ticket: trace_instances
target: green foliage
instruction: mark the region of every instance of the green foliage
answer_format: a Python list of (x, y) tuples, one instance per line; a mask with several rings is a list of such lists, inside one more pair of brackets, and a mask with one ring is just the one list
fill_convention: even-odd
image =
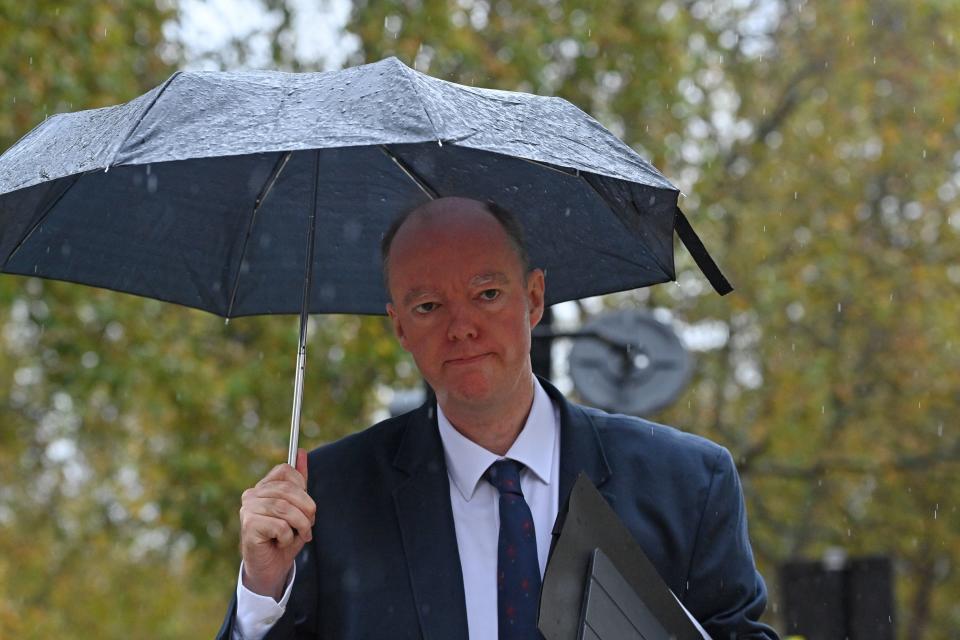
[[(956, 483), (960, 445), (954, 418), (960, 390), (960, 204), (956, 79), (960, 9), (955, 3), (894, 0), (824, 4), (793, 0), (745, 2), (594, 0), (356, 0), (348, 28), (361, 41), (352, 63), (395, 55), (424, 72), (463, 83), (560, 95), (594, 115), (661, 168), (687, 194), (681, 204), (738, 291), (725, 299), (714, 296), (684, 250), (677, 251), (678, 283), (608, 298), (606, 305), (667, 308), (685, 326), (718, 330), (727, 337), (698, 352), (697, 374), (684, 396), (657, 419), (712, 437), (732, 449), (744, 476), (755, 552), (776, 596), (776, 566), (792, 556), (818, 557), (828, 546), (895, 557), (899, 625), (908, 638), (947, 638), (960, 624), (960, 518)], [(79, 286), (0, 276), (0, 637), (190, 637), (214, 633), (236, 575), (237, 505), (241, 490), (284, 456), (296, 335), (294, 318), (250, 318), (224, 325), (211, 315)], [(0, 0), (0, 147), (5, 148), (49, 113), (121, 103), (160, 83), (171, 71), (157, 51), (173, 56), (177, 43), (163, 43), (160, 26), (174, 15), (148, 0), (70, 4)], [(303, 442), (313, 446), (366, 425), (375, 407), (376, 383), (410, 382), (410, 368), (379, 318), (316, 317), (311, 326)], [(318, 61), (296, 59), (292, 45), (297, 2), (261, 0), (277, 19), (264, 26), (278, 68), (317, 69)], [(250, 43), (238, 40), (221, 60), (244, 65)]]
[[(7, 276), (0, 277), (0, 638), (185, 638), (215, 634), (237, 576), (238, 507), (240, 493), (286, 456), (298, 323), (293, 317), (243, 318), (226, 325), (216, 316), (157, 302), (71, 284)], [(162, 23), (174, 16), (151, 0), (91, 3), (17, 2), (0, 0), (0, 81), (0, 148), (5, 149), (50, 113), (122, 103), (161, 83), (173, 70), (158, 54), (171, 48), (162, 39)], [(377, 385), (397, 382), (400, 352), (384, 319), (329, 316), (312, 318), (301, 444), (310, 448), (368, 425), (376, 408)]]
[(960, 330), (954, 318), (960, 299), (960, 172), (955, 82), (960, 12), (952, 3), (862, 2), (826, 6), (797, 1), (752, 3), (585, 1), (392, 0), (356, 2), (351, 28), (361, 36), (367, 61), (393, 54), (422, 70), (454, 81), (559, 94), (589, 111), (657, 164), (687, 195), (681, 204), (738, 290), (728, 298), (715, 297), (684, 251), (678, 251), (678, 284), (610, 298), (607, 305), (664, 307), (687, 326), (719, 326), (729, 335), (721, 346), (698, 353), (698, 373), (684, 397), (657, 418), (712, 437), (733, 450), (745, 479), (756, 555), (776, 595), (776, 566), (790, 557), (818, 557), (827, 547), (843, 547), (849, 554), (887, 553), (896, 559), (899, 622), (911, 637), (945, 637), (960, 624), (960, 578), (954, 568), (960, 559), (958, 496), (948, 479), (959, 470), (960, 440), (952, 421), (960, 387)]

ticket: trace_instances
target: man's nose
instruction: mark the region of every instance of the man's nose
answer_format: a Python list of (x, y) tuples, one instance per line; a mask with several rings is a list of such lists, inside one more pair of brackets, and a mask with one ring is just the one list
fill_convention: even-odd
[(451, 305), (450, 312), (450, 319), (448, 327), (448, 339), (457, 341), (467, 339), (475, 339), (478, 335), (478, 329), (473, 309), (470, 309), (468, 305)]

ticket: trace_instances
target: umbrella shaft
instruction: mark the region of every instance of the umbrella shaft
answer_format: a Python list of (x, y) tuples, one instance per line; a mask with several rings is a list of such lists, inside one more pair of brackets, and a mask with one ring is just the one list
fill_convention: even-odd
[(318, 205), (318, 192), (320, 172), (320, 149), (315, 152), (315, 176), (313, 188), (313, 200), (306, 243), (306, 259), (302, 300), (300, 315), (299, 343), (292, 414), (288, 452), (288, 465), (295, 467), (297, 455), (306, 357), (306, 344), (314, 252), (315, 224)]
[(300, 343), (297, 360), (295, 380), (295, 385), (288, 452), (288, 464), (295, 467), (298, 447), (299, 431), (302, 401), (306, 354), (305, 337), (306, 339), (306, 323), (302, 321), (300, 333)]

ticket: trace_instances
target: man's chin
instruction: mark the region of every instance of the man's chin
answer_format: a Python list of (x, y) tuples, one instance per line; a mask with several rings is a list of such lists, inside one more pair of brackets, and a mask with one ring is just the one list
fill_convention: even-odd
[(481, 408), (489, 405), (494, 394), (494, 388), (490, 381), (484, 377), (477, 377), (471, 376), (470, 379), (460, 380), (446, 386), (444, 397), (440, 399), (450, 403), (456, 403), (460, 405)]

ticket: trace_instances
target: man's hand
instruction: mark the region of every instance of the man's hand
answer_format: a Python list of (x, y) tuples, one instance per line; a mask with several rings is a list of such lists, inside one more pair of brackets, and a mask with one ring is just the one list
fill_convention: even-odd
[(316, 508), (314, 501), (306, 492), (307, 458), (305, 450), (298, 449), (295, 469), (286, 463), (275, 466), (255, 487), (246, 490), (242, 495), (242, 505), (240, 511), (241, 552), (243, 560), (243, 584), (249, 590), (260, 595), (270, 596), (279, 601), (282, 596), (286, 579), (293, 566), (294, 559), (306, 542), (311, 540)]

